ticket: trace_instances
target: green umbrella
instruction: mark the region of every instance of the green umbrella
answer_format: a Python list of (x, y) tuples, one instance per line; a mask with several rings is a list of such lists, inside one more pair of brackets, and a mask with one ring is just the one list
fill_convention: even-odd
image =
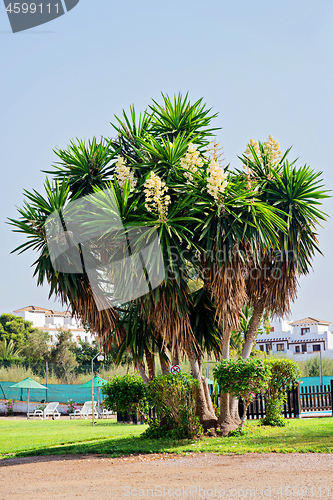
[[(93, 379), (93, 386), (98, 388), (100, 387), (107, 382), (106, 380), (97, 375), (95, 375), (95, 377)], [(91, 380), (88, 380), (86, 383), (81, 385), (80, 387), (85, 388), (89, 387), (90, 388), (92, 384)]]
[(92, 382), (93, 380), (93, 387), (97, 387), (97, 391), (98, 411), (98, 416), (100, 413), (100, 387), (102, 387), (107, 381), (99, 376), (97, 375), (96, 375), (91, 382), (91, 380), (80, 386), (82, 388), (87, 388), (92, 386)]
[(26, 388), (27, 390), (27, 416), (29, 413), (29, 390), (32, 389), (46, 389), (47, 391), (47, 387), (44, 386), (33, 380), (29, 377), (27, 377), (27, 378), (11, 386), (13, 388), (22, 388), (20, 389)]

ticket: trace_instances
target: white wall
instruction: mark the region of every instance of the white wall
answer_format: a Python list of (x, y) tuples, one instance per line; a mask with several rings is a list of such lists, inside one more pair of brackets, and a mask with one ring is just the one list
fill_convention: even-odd
[(33, 326), (37, 326), (41, 327), (45, 326), (45, 313), (43, 312), (37, 312), (39, 313), (27, 311), (23, 311), (18, 313), (12, 313), (15, 315), (23, 317), (24, 320), (32, 322), (35, 325)]

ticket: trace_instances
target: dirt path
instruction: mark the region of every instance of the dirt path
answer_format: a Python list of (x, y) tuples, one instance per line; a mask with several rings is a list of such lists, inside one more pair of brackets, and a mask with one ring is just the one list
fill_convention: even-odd
[(92, 500), (148, 498), (176, 498), (196, 500), (213, 498), (236, 499), (248, 498), (257, 499), (305, 499), (324, 500), (333, 499), (333, 455), (327, 454), (252, 454), (233, 456), (222, 456), (211, 454), (192, 454), (188, 456), (166, 455), (158, 454), (113, 459), (90, 456), (35, 457), (20, 459), (11, 459), (0, 462), (0, 500), (73, 499)]

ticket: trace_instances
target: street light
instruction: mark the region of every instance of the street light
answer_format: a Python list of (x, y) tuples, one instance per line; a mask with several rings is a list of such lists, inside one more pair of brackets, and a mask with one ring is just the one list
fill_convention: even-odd
[(91, 365), (92, 381), (92, 422), (93, 426), (95, 425), (94, 412), (94, 372), (93, 363), (96, 358), (97, 358), (98, 361), (102, 361), (104, 360), (104, 356), (102, 352), (100, 352), (94, 356), (91, 361)]

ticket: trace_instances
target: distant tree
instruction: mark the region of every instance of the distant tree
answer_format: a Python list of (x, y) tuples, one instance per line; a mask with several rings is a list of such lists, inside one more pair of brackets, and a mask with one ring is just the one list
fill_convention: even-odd
[(28, 362), (33, 363), (40, 363), (44, 362), (49, 361), (51, 348), (50, 346), (51, 340), (51, 335), (47, 332), (38, 330), (37, 328), (32, 331), (28, 332), (25, 344), (22, 349), (22, 355)]
[(72, 332), (68, 330), (59, 329), (59, 333), (57, 335), (57, 341), (55, 345), (51, 348), (50, 361), (56, 365), (55, 370), (58, 376), (63, 378), (66, 383), (70, 382), (71, 375), (74, 370), (78, 365), (76, 358), (75, 351), (76, 346), (74, 341), (72, 339)]
[(23, 317), (5, 313), (0, 316), (0, 341), (7, 340), (8, 343), (11, 339), (13, 341), (17, 348), (23, 347), (25, 344), (29, 333), (35, 331), (39, 331), (35, 328), (33, 328), (32, 323), (23, 319)]
[[(91, 345), (89, 342), (88, 342), (80, 340), (78, 344), (76, 344), (73, 350), (74, 353), (76, 357), (76, 359), (79, 365), (85, 365), (90, 364), (92, 359), (99, 353), (99, 349), (97, 346), (95, 341), (93, 341)], [(95, 363), (98, 363), (97, 359)]]
[[(315, 356), (299, 364), (302, 366), (302, 376), (309, 377), (319, 377), (319, 356)], [(323, 376), (333, 376), (333, 360), (325, 357), (323, 357), (322, 362)]]

